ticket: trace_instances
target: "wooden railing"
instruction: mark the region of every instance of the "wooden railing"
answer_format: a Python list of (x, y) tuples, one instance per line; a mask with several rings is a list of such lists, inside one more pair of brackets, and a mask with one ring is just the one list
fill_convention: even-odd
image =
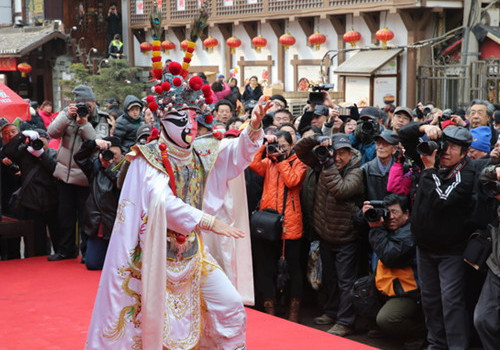
[[(371, 11), (394, 10), (398, 8), (419, 8), (421, 2), (417, 0), (252, 0), (206, 0), (211, 23), (227, 23), (235, 21), (243, 21), (260, 20), (266, 18), (285, 18), (291, 16), (316, 16), (327, 14), (340, 14), (353, 13), (353, 11)], [(200, 0), (184, 0), (185, 9), (180, 11), (177, 6), (179, 0), (162, 1), (162, 23), (164, 27), (187, 25), (198, 12)], [(143, 15), (136, 14), (136, 0), (130, 0), (131, 28), (149, 28), (149, 14), (153, 7), (154, 0), (143, 0)], [(450, 3), (457, 4), (455, 0), (441, 0), (442, 4)], [(231, 6), (224, 5), (232, 2)]]

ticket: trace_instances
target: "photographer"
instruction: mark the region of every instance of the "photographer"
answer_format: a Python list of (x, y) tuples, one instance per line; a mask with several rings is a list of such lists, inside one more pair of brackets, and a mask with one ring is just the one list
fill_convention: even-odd
[[(106, 118), (106, 114), (99, 111), (96, 105), (96, 99), (91, 87), (80, 85), (73, 89), (75, 104), (71, 104), (57, 115), (55, 120), (49, 126), (48, 131), (49, 137), (61, 139), (54, 176), (58, 179), (59, 207), (59, 213), (61, 229), (60, 237), (55, 238), (57, 245), (55, 254), (48, 257), (49, 261), (76, 258), (79, 253), (75, 244), (75, 230), (77, 219), (82, 224), (85, 211), (85, 204), (88, 194), (88, 179), (72, 158), (75, 153), (84, 141), (91, 140), (108, 136), (109, 128)], [(83, 254), (85, 249), (85, 237), (81, 236), (81, 225), (79, 225), (79, 235), (82, 239), (81, 249)]]
[[(248, 168), (264, 178), (263, 192), (259, 210), (270, 208), (282, 213), (284, 208), (284, 216), (282, 241), (274, 242), (257, 239), (253, 239), (255, 259), (255, 276), (257, 292), (263, 296), (265, 311), (270, 314), (275, 314), (275, 304), (274, 275), (278, 260), (283, 253), (288, 264), (290, 279), (290, 301), (289, 321), (298, 322), (300, 304), (302, 296), (303, 273), (300, 261), (301, 246), (300, 242), (303, 232), (302, 214), (300, 196), (301, 186), (306, 174), (306, 165), (300, 161), (292, 148), (293, 144), (291, 134), (286, 131), (279, 131), (272, 135), (266, 136), (267, 144), (263, 145), (256, 154), (254, 160)], [(283, 202), (286, 197), (286, 203)]]
[[(123, 157), (119, 139), (111, 136), (103, 139), (89, 140), (84, 142), (79, 150), (74, 156), (75, 161), (87, 177), (90, 184), (90, 194), (86, 202), (87, 211), (83, 225), (83, 233), (88, 236), (87, 247), (85, 258), (85, 263), (88, 270), (98, 270), (102, 269), (108, 245), (116, 215), (120, 191), (117, 187), (117, 180), (121, 163)], [(98, 156), (94, 157), (95, 151), (99, 151)]]
[(315, 324), (328, 324), (336, 322), (327, 332), (340, 336), (345, 336), (354, 332), (355, 312), (349, 294), (356, 279), (357, 269), (357, 235), (354, 230), (352, 217), (359, 209), (355, 203), (355, 198), (363, 193), (363, 185), (360, 153), (351, 146), (347, 135), (339, 133), (330, 137), (311, 135), (300, 140), (295, 147), (298, 158), (314, 169), (321, 168), (314, 198), (313, 226), (320, 237), (320, 251), (323, 269), (323, 283), (327, 297), (324, 307), (324, 314), (314, 319)]
[[(498, 213), (493, 227), (491, 227), (492, 251), (486, 263), (488, 269), (486, 279), (483, 285), (482, 290), (474, 311), (474, 324), (485, 350), (492, 350), (497, 349), (500, 342), (500, 315), (498, 311), (500, 308), (500, 245), (498, 219)], [(493, 165), (484, 169), (480, 178), (482, 184), (492, 187), (490, 197), (494, 197), (496, 201), (495, 209), (498, 209), (498, 201), (500, 201), (500, 167)]]
[[(431, 348), (467, 349), (469, 344), (470, 330), (465, 299), (465, 265), (463, 261), (463, 252), (471, 230), (470, 224), (473, 205), (473, 187), (475, 171), (466, 153), (472, 141), (471, 133), (464, 127), (449, 127), (442, 131), (438, 127), (417, 124), (416, 129), (421, 132), (425, 132), (429, 139), (435, 143), (423, 142), (418, 145), (416, 150), (421, 153), (422, 169), (411, 216), (411, 227), (417, 247), (418, 272), (421, 280), (422, 303), (428, 332), (427, 340)], [(400, 137), (405, 134), (402, 129), (413, 126), (409, 125), (400, 129)]]
[(349, 134), (350, 141), (353, 147), (359, 150), (362, 156), (362, 165), (375, 158), (376, 152), (374, 138), (383, 130), (382, 121), (383, 123), (382, 111), (375, 107), (368, 106), (363, 108), (359, 113), (360, 116), (359, 121), (353, 133)]
[(369, 242), (378, 259), (375, 268), (375, 286), (382, 294), (384, 303), (376, 317), (376, 323), (383, 332), (389, 335), (409, 338), (421, 335), (423, 328), (423, 324), (420, 320), (420, 308), (418, 304), (419, 294), (416, 269), (416, 255), (415, 246), (410, 228), (409, 215), (409, 201), (407, 197), (395, 194), (390, 194), (384, 197), (380, 207), (374, 208), (373, 202), (365, 201), (362, 211), (369, 219)]
[(52, 175), (56, 165), (57, 152), (55, 150), (48, 148), (48, 135), (42, 128), (36, 131), (30, 130), (26, 130), (16, 135), (5, 145), (3, 150), (8, 157), (18, 164), (21, 171), (22, 185), (20, 193), (20, 199), (23, 210), (22, 219), (34, 220), (35, 242), (35, 256), (47, 255), (50, 253), (50, 244), (47, 239), (47, 225), (49, 229), (51, 238), (56, 237), (59, 232), (59, 222), (57, 212), (57, 183)]

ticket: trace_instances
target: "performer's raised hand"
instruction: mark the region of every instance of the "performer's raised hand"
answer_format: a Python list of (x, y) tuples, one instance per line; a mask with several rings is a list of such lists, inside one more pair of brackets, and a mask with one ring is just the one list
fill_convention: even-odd
[(220, 220), (216, 218), (215, 219), (214, 223), (212, 227), (212, 231), (217, 234), (229, 237), (239, 238), (243, 238), (245, 235), (245, 233), (239, 229), (231, 226)]
[(254, 108), (252, 112), (252, 115), (250, 123), (252, 128), (255, 129), (259, 128), (260, 125), (268, 110), (273, 106), (273, 102), (269, 101), (269, 97), (267, 96), (262, 95), (259, 99), (256, 106)]

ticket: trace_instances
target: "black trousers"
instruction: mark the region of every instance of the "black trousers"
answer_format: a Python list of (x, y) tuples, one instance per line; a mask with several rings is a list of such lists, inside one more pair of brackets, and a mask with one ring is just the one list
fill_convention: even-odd
[[(255, 239), (252, 242), (252, 250), (254, 250), (255, 284), (257, 294), (261, 295), (263, 300), (270, 299), (274, 299), (276, 295), (276, 278), (278, 261), (282, 252), (282, 241), (276, 242)], [(300, 299), (302, 296), (304, 276), (300, 258), (301, 250), (301, 240), (285, 240), (285, 258), (287, 262), (288, 272), (290, 277), (289, 282), (289, 294), (291, 298), (296, 298)]]
[(26, 219), (33, 220), (34, 224), (35, 244), (35, 256), (49, 255), (50, 251), (50, 243), (48, 239), (47, 227), (49, 231), (52, 243), (55, 247), (52, 237), (59, 235), (59, 218), (57, 208), (47, 211), (41, 211), (25, 208), (24, 214)]
[[(85, 203), (89, 194), (89, 188), (70, 184), (58, 181), (59, 207), (59, 219), (60, 227), (59, 234), (56, 234), (53, 240), (56, 244), (55, 252), (65, 255), (78, 255), (77, 242), (81, 237), (80, 249), (84, 257), (87, 236), (82, 234), (82, 228), (86, 211)], [(76, 230), (77, 221), (78, 222), (78, 234)]]
[(483, 286), (481, 294), (474, 313), (474, 324), (479, 334), (482, 343), (485, 350), (491, 350), (498, 349), (500, 345), (500, 278), (489, 269), (488, 270), (486, 280)]

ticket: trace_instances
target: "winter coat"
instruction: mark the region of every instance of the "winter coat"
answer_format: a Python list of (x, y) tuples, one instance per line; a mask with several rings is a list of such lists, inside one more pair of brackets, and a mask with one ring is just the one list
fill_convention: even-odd
[(217, 103), (219, 101), (223, 99), (225, 99), (229, 96), (231, 92), (231, 88), (230, 87), (227, 83), (223, 83), (223, 90), (215, 92), (214, 90), (213, 93), (213, 103)]
[[(116, 119), (116, 124), (115, 129), (113, 135), (119, 138), (121, 143), (122, 148), (124, 152), (128, 152), (131, 146), (133, 146), (136, 142), (136, 136), (138, 128), (144, 123), (144, 119), (140, 116), (136, 119), (131, 118), (128, 114), (129, 113), (125, 113)], [(128, 111), (130, 105), (135, 102), (138, 102), (142, 104), (142, 101), (136, 97), (132, 95), (128, 95), (125, 99), (124, 104), (125, 110)]]
[(108, 114), (100, 111), (96, 108), (94, 114), (86, 124), (78, 124), (74, 117), (68, 115), (67, 107), (58, 114), (47, 130), (50, 137), (58, 139), (62, 139), (58, 150), (57, 165), (53, 175), (58, 179), (66, 183), (81, 186), (88, 186), (88, 180), (78, 165), (74, 162), (73, 157), (74, 153), (79, 149), (84, 141), (93, 140), (97, 138), (101, 139), (109, 135), (109, 125), (107, 121)]
[(457, 167), (439, 170), (433, 168), (422, 170), (411, 217), (411, 228), (416, 242), (419, 247), (432, 252), (462, 254), (469, 236), (472, 232), (472, 215), (474, 206), (473, 199), (473, 186), (475, 179), (475, 170), (467, 156), (458, 165), (463, 164), (463, 168), (454, 169)]
[(44, 125), (44, 129), (47, 129), (51, 122), (56, 118), (57, 114), (58, 113), (49, 113), (45, 111), (40, 109), (38, 112), (39, 115), (43, 121)]
[[(353, 155), (350, 161), (339, 171), (335, 165), (322, 169), (319, 176), (315, 194), (314, 213), (313, 221), (315, 229), (318, 234), (322, 239), (331, 244), (343, 244), (355, 241), (357, 238), (352, 217), (359, 209), (355, 203), (355, 199), (363, 193), (363, 175), (360, 167), (361, 163), (361, 156), (358, 150), (353, 149)], [(317, 145), (316, 134), (302, 139), (296, 144), (295, 148), (298, 158), (308, 165), (315, 168), (319, 166), (319, 162), (312, 152), (313, 148)]]
[[(107, 168), (103, 167), (98, 157), (94, 157), (93, 154), (97, 147), (95, 141), (90, 140), (83, 143), (79, 151), (74, 155), (74, 159), (88, 178), (90, 185), (90, 194), (87, 199), (86, 206), (86, 216), (84, 220), (83, 232), (89, 236), (93, 237), (99, 234), (105, 239), (109, 239), (114, 225), (120, 192), (117, 186), (117, 178), (120, 170), (112, 171), (115, 165), (111, 165)], [(102, 232), (99, 232), (99, 225), (102, 225)]]
[(382, 200), (388, 194), (387, 185), (388, 181), (389, 173), (383, 174), (381, 173), (377, 163), (377, 158), (376, 158), (364, 164), (362, 167), (364, 181), (365, 197), (366, 200)]
[(352, 133), (348, 135), (351, 145), (360, 152), (362, 156), (361, 163), (364, 164), (372, 160), (376, 157), (376, 146), (374, 141), (371, 142), (366, 144), (363, 143), (355, 137), (354, 133)]
[(241, 99), (244, 104), (249, 101), (253, 100), (258, 101), (261, 96), (263, 95), (263, 91), (261, 85), (259, 84), (254, 88), (251, 87), (248, 83), (245, 87), (244, 92)]
[[(10, 142), (5, 145), (3, 150), (7, 157), (16, 163), (19, 167), (21, 171), (22, 187), (22, 206), (34, 210), (42, 212), (55, 210), (58, 202), (57, 181), (52, 175), (56, 166), (57, 152), (50, 148), (39, 157), (34, 156), (28, 152), (23, 144), (26, 138), (22, 133), (18, 133)], [(31, 170), (37, 165), (39, 166), (28, 183), (27, 178)]]
[(316, 170), (310, 167), (307, 167), (305, 179), (302, 185), (301, 196), (302, 211), (303, 213), (304, 236), (310, 241), (317, 240), (318, 236), (314, 228), (313, 222), (315, 191), (319, 175), (319, 171)]
[(412, 185), (412, 169), (408, 169), (405, 173), (404, 164), (399, 162), (393, 164), (389, 172), (387, 184), (387, 191), (400, 194), (405, 196), (409, 195)]
[(300, 161), (294, 153), (284, 160), (279, 162), (274, 162), (270, 159), (262, 156), (267, 146), (263, 145), (256, 154), (254, 159), (249, 168), (259, 175), (264, 177), (264, 184), (262, 198), (260, 204), (260, 210), (268, 208), (276, 210), (281, 213), (283, 212), (283, 203), (285, 186), (289, 188), (285, 208), (282, 239), (297, 239), (301, 238), (303, 233), (302, 212), (300, 198), (300, 191), (306, 172), (306, 165)]

